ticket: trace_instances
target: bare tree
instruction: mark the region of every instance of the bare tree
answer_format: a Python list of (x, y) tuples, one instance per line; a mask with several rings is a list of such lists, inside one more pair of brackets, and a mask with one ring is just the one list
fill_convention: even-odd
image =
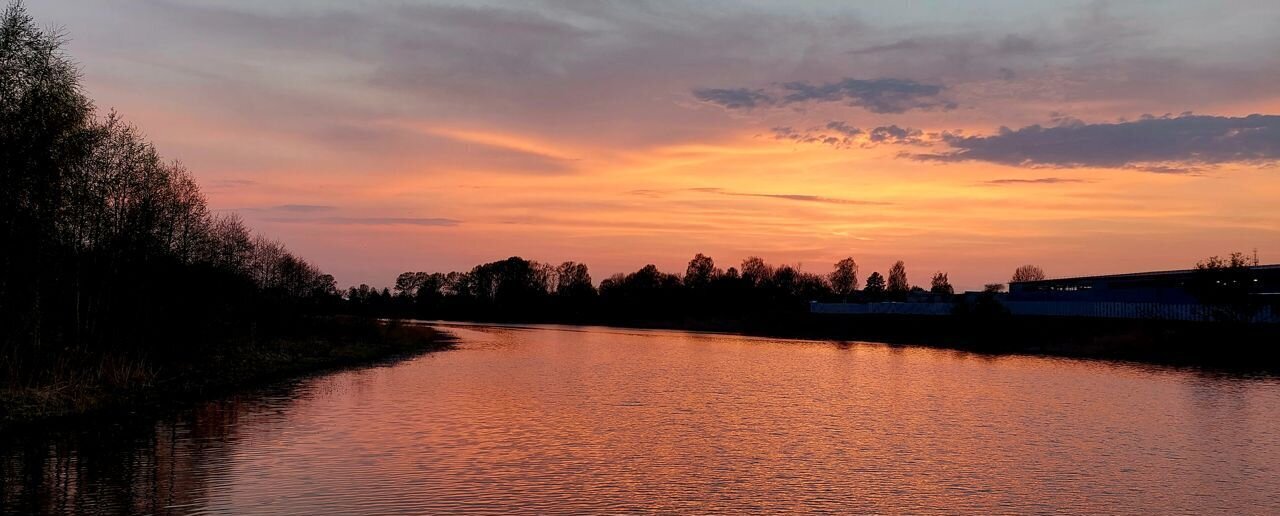
[(1039, 266), (1029, 264), (1018, 267), (1015, 271), (1010, 281), (1011, 283), (1015, 282), (1038, 281), (1046, 279), (1046, 276), (1043, 270)]

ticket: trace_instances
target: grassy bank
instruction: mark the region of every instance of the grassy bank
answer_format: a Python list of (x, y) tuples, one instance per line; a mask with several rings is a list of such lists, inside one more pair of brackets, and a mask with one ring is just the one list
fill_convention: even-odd
[(154, 406), (203, 398), (264, 382), (322, 370), (365, 364), (423, 352), (452, 348), (452, 337), (428, 327), (353, 318), (319, 318), (289, 336), (273, 338), (262, 342), (229, 344), (210, 354), (178, 360), (117, 354), (93, 355), (67, 350), (40, 375), (8, 374), (8, 379), (0, 388), (0, 428), (43, 420), (118, 409)]

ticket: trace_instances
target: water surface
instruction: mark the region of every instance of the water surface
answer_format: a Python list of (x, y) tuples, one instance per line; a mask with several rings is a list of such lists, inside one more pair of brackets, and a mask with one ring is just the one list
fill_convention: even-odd
[(461, 348), (383, 366), (307, 378), (209, 402), (162, 418), (120, 418), (75, 428), (7, 438), (0, 446), (3, 512), (83, 512), (291, 514), (490, 512), (772, 512), (986, 513), (1279, 514), (1280, 499), (1280, 382), (1273, 378), (1252, 378), (1104, 362), (1028, 357), (993, 357), (926, 348), (767, 339), (677, 332), (564, 327), (517, 328), (450, 325)]

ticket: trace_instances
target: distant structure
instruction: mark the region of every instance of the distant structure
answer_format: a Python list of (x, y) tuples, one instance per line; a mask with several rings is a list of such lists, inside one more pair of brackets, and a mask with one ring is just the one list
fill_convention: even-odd
[[(1195, 269), (1175, 270), (1050, 279), (1010, 283), (1007, 301), (1012, 302), (1093, 302), (1195, 304), (1200, 303), (1191, 290), (1199, 271)], [(1247, 288), (1251, 295), (1263, 298), (1280, 296), (1280, 264), (1246, 267), (1254, 284)]]
[[(986, 296), (993, 298), (1011, 314), (1017, 316), (1048, 316), (1199, 321), (1220, 320), (1226, 312), (1240, 308), (1205, 304), (1196, 294), (1196, 285), (1205, 279), (1198, 269), (1176, 270), (1062, 278), (1010, 283), (1008, 294), (968, 292), (954, 297), (954, 302), (941, 302), (935, 299), (910, 299), (904, 303), (811, 303), (810, 312), (824, 314), (846, 314), (947, 315)], [(1280, 324), (1280, 264), (1247, 267), (1243, 276), (1249, 284), (1230, 286), (1245, 294), (1245, 304), (1251, 307), (1241, 320)]]

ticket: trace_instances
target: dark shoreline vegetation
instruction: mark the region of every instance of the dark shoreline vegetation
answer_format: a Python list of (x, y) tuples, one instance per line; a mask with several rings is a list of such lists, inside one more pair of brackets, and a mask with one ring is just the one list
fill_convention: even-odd
[(91, 357), (98, 363), (77, 368), (76, 372), (95, 376), (69, 378), (61, 382), (0, 392), (0, 405), (5, 411), (0, 427), (63, 418), (93, 415), (115, 410), (142, 411), (208, 399), (246, 388), (287, 378), (351, 367), (356, 367), (413, 356), (423, 353), (453, 349), (453, 337), (426, 326), (339, 317), (324, 317), (305, 321), (305, 329), (258, 344), (224, 346), (218, 352), (200, 357), (198, 362), (126, 362), (112, 356)]
[(63, 53), (61, 35), (39, 29), (20, 2), (7, 6), (0, 20), (0, 238), (6, 249), (0, 256), (0, 424), (69, 414), (166, 397), (184, 397), (278, 376), (447, 346), (432, 330), (337, 316), (340, 302), (333, 278), (266, 237), (253, 235), (236, 215), (212, 213), (192, 176), (179, 163), (163, 161), (151, 143), (113, 112), (101, 117), (81, 87), (77, 66)]
[[(1280, 342), (1280, 325), (1247, 323), (1242, 315), (1276, 307), (1259, 304), (1244, 285), (1251, 284), (1250, 269), (1257, 261), (1235, 252), (1225, 259), (1213, 257), (1196, 264), (1196, 277), (1188, 289), (1208, 306), (1216, 307), (1213, 321), (1134, 320), (1010, 315), (997, 300), (1004, 284), (988, 285), (983, 292), (955, 294), (944, 271), (932, 274), (929, 289), (909, 285), (905, 263), (896, 262), (885, 277), (874, 271), (860, 289), (857, 264), (851, 257), (838, 261), (827, 275), (805, 272), (789, 265), (771, 266), (758, 257), (747, 257), (739, 267), (718, 268), (712, 258), (697, 253), (683, 275), (666, 273), (649, 264), (634, 273), (613, 275), (595, 286), (585, 264), (570, 261), (557, 266), (514, 257), (477, 266), (470, 271), (445, 273), (405, 272), (396, 278), (394, 290), (363, 285), (346, 290), (342, 308), (349, 313), (388, 318), (503, 323), (542, 323), (723, 332), (760, 336), (914, 344), (994, 354), (1010, 353), (1111, 359), (1280, 373), (1280, 350), (1270, 343)], [(866, 303), (889, 302), (951, 303), (951, 315), (846, 315), (810, 313), (810, 301)], [(1045, 277), (1037, 266), (1022, 266), (1014, 272), (1013, 281), (1034, 281)]]

